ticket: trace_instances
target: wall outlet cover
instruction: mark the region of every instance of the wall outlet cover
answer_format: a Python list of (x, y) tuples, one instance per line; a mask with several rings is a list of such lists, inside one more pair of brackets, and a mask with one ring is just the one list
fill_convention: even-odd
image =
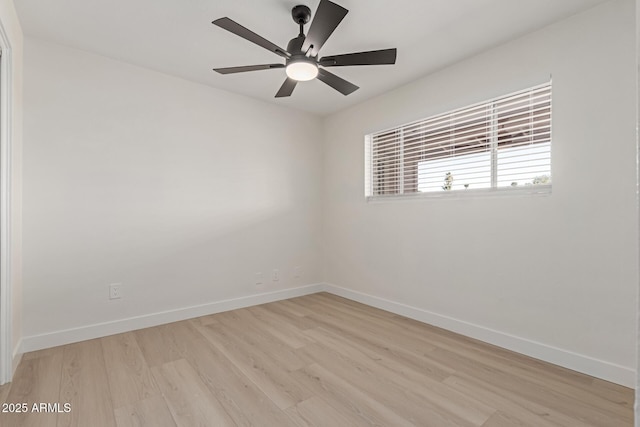
[(119, 283), (109, 284), (109, 299), (111, 300), (118, 299), (122, 298), (122, 285)]

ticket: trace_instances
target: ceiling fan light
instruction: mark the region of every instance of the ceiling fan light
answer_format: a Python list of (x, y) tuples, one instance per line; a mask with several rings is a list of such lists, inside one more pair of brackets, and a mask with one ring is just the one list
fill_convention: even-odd
[(288, 77), (294, 80), (299, 81), (306, 81), (313, 80), (318, 74), (318, 69), (317, 65), (313, 63), (308, 61), (301, 60), (299, 61), (294, 61), (290, 62), (286, 67), (286, 73)]

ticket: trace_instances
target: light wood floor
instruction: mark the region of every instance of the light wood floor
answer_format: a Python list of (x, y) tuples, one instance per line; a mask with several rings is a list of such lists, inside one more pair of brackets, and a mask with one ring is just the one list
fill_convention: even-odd
[(421, 323), (328, 294), (322, 293), (30, 353), (25, 355), (11, 384), (0, 388), (0, 401), (10, 403), (71, 403), (71, 412), (0, 414), (0, 426), (11, 426), (278, 426), (482, 426), (486, 427), (521, 426), (632, 426), (632, 390), (450, 333)]

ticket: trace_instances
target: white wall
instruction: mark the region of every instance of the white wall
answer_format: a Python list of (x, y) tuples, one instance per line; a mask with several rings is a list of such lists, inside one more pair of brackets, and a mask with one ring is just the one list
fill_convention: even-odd
[[(27, 38), (25, 42), (24, 246), (24, 320), (25, 350), (88, 337), (81, 329), (100, 324), (321, 282), (320, 249), (321, 122), (318, 118), (80, 51)], [(108, 301), (109, 283), (122, 283), (123, 299)], [(264, 272), (265, 284), (259, 289), (254, 284), (254, 272)], [(282, 278), (275, 283), (270, 281), (270, 270), (278, 267)], [(295, 265), (304, 268), (300, 278), (291, 277)], [(107, 327), (94, 329), (88, 335), (116, 331)], [(125, 327), (143, 325), (132, 320)]]
[(22, 236), (22, 132), (22, 81), (23, 59), (23, 36), (20, 24), (12, 0), (0, 0), (0, 20), (10, 45), (10, 52), (4, 52), (4, 61), (10, 57), (11, 73), (10, 139), (10, 160), (11, 168), (9, 201), (10, 211), (10, 243), (10, 258), (9, 263), (11, 306), (11, 321), (13, 356), (13, 371), (17, 366), (20, 358), (19, 345), (22, 334), (22, 261), (21, 252)]
[[(325, 119), (324, 168), (324, 261), (326, 281), (343, 289), (344, 294), (370, 303), (415, 314), (422, 319), (579, 370), (631, 386), (635, 383), (635, 324), (638, 281), (638, 215), (636, 200), (635, 92), (635, 16), (633, 0), (617, 0), (601, 6), (454, 65), (380, 97)], [(471, 198), (366, 203), (364, 197), (363, 135), (531, 86), (546, 81), (553, 74), (553, 194), (547, 197)], [(403, 54), (430, 54), (423, 51)]]

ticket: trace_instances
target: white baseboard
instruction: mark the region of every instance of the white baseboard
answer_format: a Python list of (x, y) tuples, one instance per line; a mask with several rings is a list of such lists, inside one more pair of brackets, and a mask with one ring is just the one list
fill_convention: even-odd
[(23, 337), (19, 350), (19, 354), (111, 335), (207, 315), (281, 300), (321, 292), (325, 289), (325, 284), (315, 284), (300, 287), (281, 290), (225, 300), (194, 306), (150, 314), (63, 330), (37, 335)]
[(343, 288), (330, 284), (326, 284), (325, 291), (345, 298), (410, 318), (482, 341), (538, 359), (631, 388), (635, 388), (636, 382), (636, 374), (634, 369), (622, 366), (527, 339), (515, 336), (478, 325), (392, 301), (355, 291)]
[(410, 318), (554, 364), (628, 387), (634, 388), (636, 383), (635, 369), (626, 367), (502, 332), (418, 308), (333, 285), (320, 283), (301, 287), (288, 289), (214, 302), (201, 305), (166, 311), (38, 335), (23, 337), (19, 346), (14, 353), (14, 370), (23, 353), (130, 331), (197, 317), (296, 297), (325, 291), (352, 300)]

